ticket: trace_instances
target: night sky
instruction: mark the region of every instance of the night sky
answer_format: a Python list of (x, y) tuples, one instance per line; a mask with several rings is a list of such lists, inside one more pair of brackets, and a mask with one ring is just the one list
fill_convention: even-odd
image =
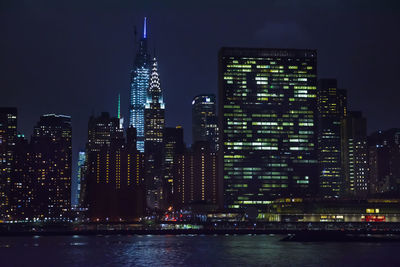
[(217, 93), (217, 53), (221, 46), (263, 47), (278, 48), (309, 48), (318, 50), (318, 78), (337, 78), (339, 87), (347, 89), (350, 110), (362, 110), (367, 118), (369, 132), (400, 126), (399, 110), (400, 80), (400, 5), (397, 1), (312, 1), (306, 0), (246, 1), (226, 0), (204, 1), (42, 1), (38, 0), (12, 1), (0, 0), (0, 106), (13, 106), (19, 109), (19, 131), (30, 137), (34, 125), (42, 114), (51, 113), (71, 115), (73, 124), (73, 139), (74, 173), (78, 149), (83, 149), (87, 138), (87, 123), (90, 115), (106, 111), (116, 116), (117, 106), (117, 94), (121, 94), (121, 107), (127, 122), (130, 73), (135, 54), (134, 33), (135, 24), (140, 34), (144, 16), (148, 17), (148, 34), (152, 55), (155, 50), (159, 63), (159, 72), (166, 105), (166, 122), (168, 126), (184, 125), (186, 144), (191, 144), (191, 99), (199, 93)]

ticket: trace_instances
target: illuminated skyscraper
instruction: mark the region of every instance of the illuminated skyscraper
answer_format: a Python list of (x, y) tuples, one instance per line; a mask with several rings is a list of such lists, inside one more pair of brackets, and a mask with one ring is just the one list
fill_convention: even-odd
[(346, 91), (337, 89), (337, 81), (334, 79), (322, 79), (318, 81), (318, 150), (319, 172), (319, 194), (323, 197), (339, 197), (341, 188), (342, 177), (343, 175), (341, 165), (341, 122), (346, 115)]
[(66, 219), (70, 216), (71, 202), (71, 177), (72, 155), (72, 138), (71, 117), (62, 115), (49, 114), (41, 116), (34, 129), (31, 141), (33, 157), (33, 167), (34, 173), (32, 178), (35, 197), (34, 205), (37, 207), (38, 211), (37, 217), (41, 219), (60, 220)]
[(344, 180), (342, 186), (343, 195), (357, 197), (365, 197), (368, 192), (368, 159), (367, 155), (368, 151), (367, 144), (367, 120), (362, 115), (361, 111), (350, 111), (344, 120), (342, 120), (341, 127), (342, 151), (342, 168), (344, 172)]
[(158, 64), (156, 58), (153, 59), (152, 68), (150, 82), (148, 87), (145, 108), (145, 140), (146, 146), (156, 143), (162, 143), (163, 139), (163, 134), (165, 122), (165, 105), (163, 100), (163, 96), (161, 88), (160, 80), (158, 72)]
[(162, 208), (165, 196), (163, 190), (164, 186), (162, 166), (163, 159), (162, 155), (163, 147), (163, 135), (165, 124), (165, 108), (160, 81), (158, 73), (158, 65), (155, 57), (152, 62), (152, 68), (150, 81), (147, 93), (145, 108), (145, 146), (146, 168), (146, 181), (148, 201), (147, 202), (149, 208)]
[(17, 108), (0, 108), (0, 219), (6, 219), (9, 214), (10, 210), (9, 196), (12, 182), (14, 164), (15, 148), (17, 140)]
[(134, 63), (134, 66), (131, 72), (130, 95), (130, 106), (129, 111), (130, 115), (129, 122), (129, 126), (136, 128), (137, 132), (137, 147), (142, 153), (144, 150), (145, 122), (144, 113), (148, 87), (149, 85), (151, 69), (150, 54), (149, 56), (147, 45), (147, 18), (144, 19), (143, 33), (140, 40), (138, 49)]
[(208, 141), (214, 151), (218, 151), (218, 131), (216, 111), (216, 102), (215, 95), (211, 94), (205, 94), (203, 95), (199, 95), (195, 97), (192, 102), (192, 139), (193, 144), (199, 141)]
[(317, 54), (315, 50), (278, 49), (234, 48), (222, 48), (219, 53), (219, 116), (220, 144), (219, 165), (224, 185), (225, 207), (230, 208), (241, 208), (264, 209), (266, 204), (274, 199), (286, 196), (307, 196), (315, 193), (318, 179), (317, 152), (317, 129), (316, 125), (317, 117)]

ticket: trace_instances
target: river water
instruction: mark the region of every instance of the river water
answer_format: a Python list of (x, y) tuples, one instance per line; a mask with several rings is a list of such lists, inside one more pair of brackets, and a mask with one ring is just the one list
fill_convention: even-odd
[(344, 243), (326, 242), (287, 242), (279, 241), (283, 236), (255, 235), (205, 236), (201, 235), (163, 236), (146, 236), (135, 235), (131, 236), (70, 236), (0, 237), (0, 266), (153, 266), (294, 266), (400, 266), (400, 243), (360, 243), (348, 242)]

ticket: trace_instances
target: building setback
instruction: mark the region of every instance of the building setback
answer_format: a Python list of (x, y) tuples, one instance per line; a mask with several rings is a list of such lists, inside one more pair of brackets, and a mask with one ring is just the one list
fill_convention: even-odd
[(318, 102), (318, 151), (319, 173), (319, 195), (322, 197), (339, 197), (341, 188), (342, 176), (343, 176), (341, 162), (341, 121), (346, 117), (346, 91), (337, 89), (337, 83), (336, 79), (322, 79), (318, 81), (318, 92), (317, 96)]
[(203, 94), (194, 97), (192, 103), (192, 142), (195, 143), (199, 141), (208, 141), (214, 151), (218, 151), (218, 131), (216, 111), (216, 99), (214, 94)]
[(350, 111), (345, 119), (341, 123), (342, 153), (342, 167), (344, 174), (342, 185), (342, 195), (345, 196), (360, 198), (364, 198), (368, 192), (368, 160), (367, 155), (368, 151), (367, 144), (367, 135), (366, 131), (367, 127), (367, 122), (360, 111)]
[(317, 55), (316, 50), (237, 48), (222, 48), (219, 53), (219, 114), (220, 148), (224, 152), (219, 155), (220, 172), (223, 178), (225, 207), (234, 209), (254, 207), (262, 210), (269, 201), (284, 196), (307, 196), (315, 193), (318, 179), (317, 152), (317, 123)]

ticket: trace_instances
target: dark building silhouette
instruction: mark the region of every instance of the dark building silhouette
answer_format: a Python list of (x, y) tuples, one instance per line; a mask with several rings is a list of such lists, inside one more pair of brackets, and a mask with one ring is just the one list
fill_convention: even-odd
[(14, 167), (14, 163), (15, 149), (17, 138), (17, 108), (0, 108), (0, 219), (8, 219), (10, 214), (10, 202), (9, 198), (13, 178), (12, 176)]
[(174, 199), (177, 207), (185, 208), (197, 204), (208, 204), (217, 205), (217, 189), (218, 170), (217, 167), (217, 158), (216, 154), (211, 147), (210, 143), (206, 141), (200, 141), (195, 143), (192, 147), (183, 154), (176, 157), (177, 159), (175, 163), (174, 174), (177, 181), (174, 185)]
[(366, 196), (368, 192), (368, 159), (367, 155), (368, 151), (367, 144), (367, 121), (360, 111), (350, 111), (344, 120), (342, 120), (341, 127), (342, 149), (342, 167), (344, 175), (342, 186), (342, 195), (351, 197), (362, 198)]
[(125, 141), (123, 130), (120, 126), (118, 118), (110, 117), (108, 113), (103, 113), (98, 117), (91, 117), (89, 121), (88, 130), (87, 159), (87, 170), (85, 176), (86, 187), (85, 194), (85, 205), (88, 209), (87, 213), (88, 217), (91, 221), (132, 221), (136, 220), (143, 215), (145, 206), (144, 199), (144, 156), (136, 148), (136, 132), (134, 128), (130, 127), (127, 131), (127, 140)]
[(315, 50), (246, 48), (222, 48), (219, 53), (219, 112), (220, 148), (224, 152), (219, 154), (220, 173), (224, 183), (225, 207), (233, 209), (246, 208), (262, 210), (269, 201), (284, 196), (306, 196), (314, 194), (317, 188), (318, 176), (317, 153), (317, 54)]
[(184, 153), (186, 148), (183, 140), (183, 128), (180, 126), (174, 128), (166, 127), (164, 130), (163, 153), (163, 174), (164, 194), (165, 206), (175, 206), (180, 203), (176, 203), (174, 197), (177, 193), (175, 189), (180, 187), (180, 185), (178, 180), (174, 173), (174, 169), (178, 160)]
[(27, 219), (30, 220), (34, 218), (39, 213), (37, 203), (35, 203), (35, 196), (36, 198), (34, 183), (34, 176), (36, 172), (33, 158), (32, 148), (27, 139), (22, 134), (18, 134), (15, 149), (14, 164), (13, 181), (11, 185), (10, 196), (10, 219), (14, 221), (22, 221)]
[(372, 134), (368, 137), (369, 171), (369, 175), (368, 179), (369, 185), (369, 191), (372, 195), (383, 194), (398, 197), (400, 196), (400, 129), (395, 128), (384, 131), (378, 131)]
[(341, 163), (341, 121), (345, 118), (347, 106), (346, 95), (346, 91), (337, 89), (337, 83), (336, 79), (322, 79), (318, 81), (318, 151), (319, 173), (319, 195), (323, 197), (339, 197), (341, 192), (341, 184), (343, 175)]
[(144, 131), (146, 166), (146, 175), (147, 205), (149, 209), (160, 209), (164, 207), (165, 193), (163, 190), (164, 185), (162, 168), (163, 160), (162, 152), (163, 150), (163, 136), (165, 125), (165, 105), (163, 101), (163, 96), (158, 71), (158, 65), (156, 60), (154, 57), (152, 66), (151, 75), (148, 88), (144, 114), (145, 120), (145, 131)]
[(215, 151), (219, 150), (218, 149), (218, 123), (216, 113), (216, 99), (214, 94), (203, 94), (194, 97), (192, 103), (192, 142), (195, 143), (199, 141), (207, 141), (211, 144), (211, 148)]
[(34, 197), (33, 205), (37, 210), (35, 217), (43, 220), (61, 221), (66, 220), (70, 217), (71, 201), (71, 177), (72, 155), (72, 136), (71, 117), (62, 115), (47, 114), (40, 117), (39, 121), (34, 128), (31, 140), (32, 152), (32, 165), (33, 172), (31, 177)]

